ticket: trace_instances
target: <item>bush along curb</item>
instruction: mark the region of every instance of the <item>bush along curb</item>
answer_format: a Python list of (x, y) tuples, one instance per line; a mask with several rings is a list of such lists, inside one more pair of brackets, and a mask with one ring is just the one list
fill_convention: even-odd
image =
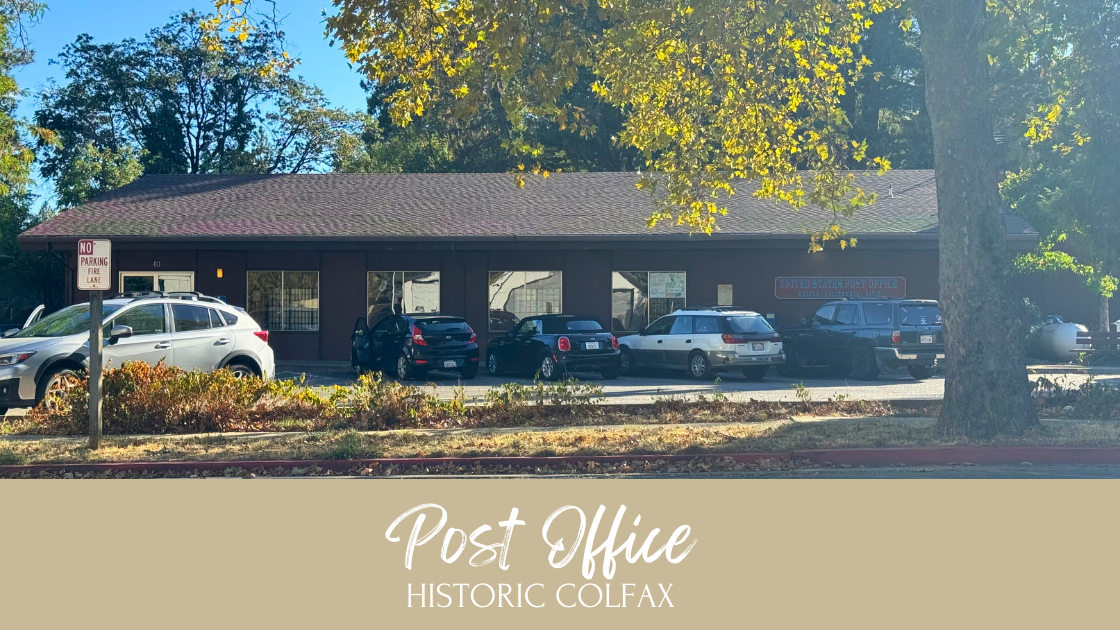
[(1037, 464), (1120, 464), (1120, 447), (1025, 447), (963, 447), (832, 449), (702, 455), (620, 455), (598, 456), (397, 458), (354, 460), (273, 460), (146, 462), (10, 465), (0, 466), (0, 478), (55, 477), (158, 477), (162, 476), (217, 477), (352, 475), (363, 476), (481, 474), (544, 474), (674, 472), (713, 472), (739, 470), (779, 470), (819, 466), (870, 466)]

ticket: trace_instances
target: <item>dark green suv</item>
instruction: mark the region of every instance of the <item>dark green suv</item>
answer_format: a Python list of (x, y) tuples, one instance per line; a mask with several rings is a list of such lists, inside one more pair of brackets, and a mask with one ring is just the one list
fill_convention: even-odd
[(855, 378), (869, 380), (876, 379), (881, 369), (905, 367), (915, 379), (929, 378), (934, 374), (938, 361), (944, 361), (941, 312), (937, 302), (932, 300), (900, 299), (876, 300), (841, 300), (827, 303), (809, 318), (803, 318), (799, 327), (780, 330), (786, 355), (786, 362), (778, 368), (779, 373), (789, 376), (796, 375), (803, 366), (829, 366), (837, 376), (851, 372)]

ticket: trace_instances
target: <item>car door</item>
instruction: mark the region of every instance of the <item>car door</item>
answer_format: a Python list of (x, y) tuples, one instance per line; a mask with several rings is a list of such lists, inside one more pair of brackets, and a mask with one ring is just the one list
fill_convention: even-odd
[(352, 353), (352, 364), (359, 366), (368, 366), (371, 361), (369, 336), (370, 332), (364, 317), (359, 317), (356, 321), (351, 335)]
[(687, 315), (676, 316), (663, 343), (663, 360), (666, 365), (675, 368), (686, 368), (688, 357), (694, 346), (693, 316)]
[(412, 324), (411, 322), (399, 316), (396, 316), (391, 318), (388, 328), (384, 334), (384, 342), (382, 348), (382, 358), (385, 365), (391, 368), (395, 367), (398, 358), (404, 347), (406, 337), (410, 336)]
[(665, 341), (668, 337), (676, 317), (669, 315), (660, 318), (651, 324), (639, 334), (639, 338), (634, 346), (634, 359), (642, 365), (655, 366), (661, 366), (665, 364)]
[[(103, 352), (105, 367), (119, 368), (125, 361), (142, 361), (153, 365), (162, 360), (169, 364), (174, 364), (173, 338), (170, 329), (165, 305), (161, 303), (141, 303), (121, 310), (104, 325), (103, 335), (106, 340)], [(113, 327), (118, 325), (127, 326), (132, 329), (132, 336), (113, 340), (108, 337)]]
[(172, 338), (175, 350), (173, 361), (175, 365), (189, 371), (196, 369), (203, 371), (212, 371), (229, 351), (232, 340), (232, 335), (222, 335), (213, 330), (210, 309), (204, 306), (188, 303), (170, 305), (173, 325)]
[(808, 327), (800, 330), (796, 342), (796, 351), (802, 359), (818, 364), (827, 362), (828, 353), (827, 346), (827, 336), (830, 331), (832, 321), (836, 308), (836, 304), (827, 304), (819, 309), (810, 319)]
[(850, 346), (858, 334), (859, 324), (858, 305), (854, 303), (838, 305), (826, 339), (828, 356), (827, 361), (831, 364), (838, 364), (847, 361)]
[(368, 333), (369, 347), (369, 353), (371, 365), (377, 368), (384, 368), (388, 365), (395, 365), (396, 354), (391, 360), (395, 363), (391, 364), (386, 363), (385, 356), (387, 352), (386, 345), (390, 342), (389, 333), (397, 317), (393, 316), (382, 318)]
[(543, 322), (538, 319), (526, 319), (519, 324), (514, 337), (514, 364), (518, 372), (527, 373), (535, 373), (538, 368), (537, 361), (545, 344), (540, 338), (543, 332)]

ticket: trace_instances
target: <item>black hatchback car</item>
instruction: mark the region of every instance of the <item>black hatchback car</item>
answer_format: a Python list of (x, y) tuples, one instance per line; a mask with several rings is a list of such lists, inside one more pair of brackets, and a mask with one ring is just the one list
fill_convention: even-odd
[(502, 337), (490, 341), (486, 355), (487, 372), (495, 376), (510, 372), (524, 374), (538, 374), (544, 380), (554, 380), (567, 371), (598, 371), (605, 379), (616, 379), (620, 372), (620, 354), (618, 340), (594, 317), (570, 315), (542, 315), (523, 319)]
[(796, 375), (801, 367), (816, 365), (830, 366), (835, 374), (852, 373), (857, 379), (876, 379), (881, 369), (905, 367), (915, 379), (925, 379), (933, 375), (939, 360), (944, 360), (941, 312), (937, 301), (910, 299), (876, 300), (845, 300), (826, 303), (810, 318), (803, 319), (799, 327), (780, 331), (786, 355), (786, 362), (777, 368), (780, 374), (791, 376)]
[(406, 314), (387, 316), (377, 322), (372, 329), (367, 327), (365, 318), (358, 318), (351, 339), (352, 343), (351, 362), (356, 371), (378, 370), (394, 374), (400, 379), (422, 378), (429, 370), (457, 371), (465, 379), (474, 378), (478, 373), (479, 350), (475, 333), (463, 318), (436, 314)]

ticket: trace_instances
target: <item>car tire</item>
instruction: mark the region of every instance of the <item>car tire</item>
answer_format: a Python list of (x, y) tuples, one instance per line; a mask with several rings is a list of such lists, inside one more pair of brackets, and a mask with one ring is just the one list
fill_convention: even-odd
[(224, 366), (231, 371), (236, 378), (240, 379), (254, 377), (259, 377), (259, 372), (246, 360), (235, 360)]
[(850, 364), (852, 375), (859, 380), (876, 380), (879, 374), (879, 370), (874, 352), (869, 346), (855, 346), (850, 352)]
[(396, 367), (396, 376), (399, 381), (406, 381), (415, 378), (415, 370), (409, 358), (403, 353), (398, 356)]
[(623, 375), (628, 376), (632, 376), (637, 374), (640, 369), (632, 352), (629, 348), (623, 347), (620, 352), (619, 372)]
[(600, 373), (603, 379), (608, 380), (613, 380), (619, 377), (621, 371), (619, 366), (612, 366), (601, 369)]
[(550, 381), (554, 381), (558, 379), (562, 368), (557, 363), (551, 354), (546, 353), (542, 355), (537, 374), (541, 380)]
[[(77, 371), (72, 369), (63, 367), (52, 370), (42, 377), (37, 387), (36, 398), (37, 403), (42, 403), (48, 398), (48, 394), (51, 394), (70, 388), (65, 384), (72, 379), (76, 382), (76, 378)], [(48, 400), (47, 408), (52, 411), (50, 404)]]
[(768, 371), (768, 366), (751, 366), (749, 367), (744, 367), (742, 370), (744, 377), (749, 381), (760, 381), (764, 379)]
[(470, 361), (467, 367), (462, 368), (460, 371), (461, 378), (467, 380), (475, 378), (477, 376), (479, 369), (476, 361)]
[(707, 380), (712, 379), (714, 375), (712, 371), (711, 363), (705, 353), (701, 351), (695, 351), (689, 356), (688, 365), (689, 374), (694, 378), (700, 380)]
[(505, 368), (497, 354), (491, 350), (486, 356), (486, 365), (488, 374), (492, 376), (500, 376), (505, 373)]
[(929, 366), (912, 365), (907, 366), (907, 370), (912, 377), (917, 380), (924, 380), (932, 377), (936, 371), (936, 366)]
[(799, 358), (795, 347), (791, 345), (785, 349), (786, 354), (785, 361), (776, 367), (777, 371), (780, 375), (789, 377), (798, 376), (800, 372)]

